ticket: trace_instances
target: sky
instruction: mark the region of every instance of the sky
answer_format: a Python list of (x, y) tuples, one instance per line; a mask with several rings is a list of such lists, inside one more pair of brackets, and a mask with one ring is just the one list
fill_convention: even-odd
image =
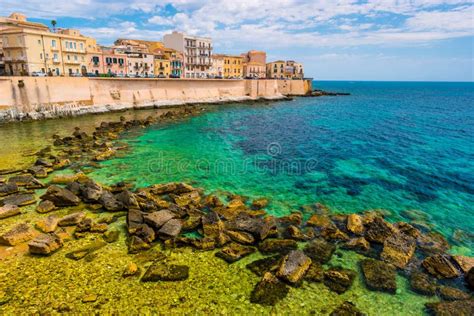
[(306, 76), (321, 80), (474, 81), (474, 2), (458, 0), (135, 0), (60, 0), (56, 1), (34, 0), (0, 0), (0, 16), (6, 16), (13, 12), (23, 12), (30, 20), (49, 24), (52, 19), (57, 20), (57, 27), (79, 28), (83, 34), (97, 38), (100, 44), (111, 45), (116, 38), (131, 38), (161, 41), (163, 35), (174, 30), (183, 31), (191, 34), (212, 37), (216, 53), (240, 54), (251, 49), (267, 51), (267, 61), (282, 59), (303, 62)]

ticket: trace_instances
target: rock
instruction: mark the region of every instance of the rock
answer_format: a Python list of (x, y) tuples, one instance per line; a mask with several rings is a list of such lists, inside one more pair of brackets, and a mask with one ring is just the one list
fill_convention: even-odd
[(284, 283), (278, 280), (271, 272), (267, 272), (255, 287), (251, 294), (250, 299), (251, 302), (263, 305), (273, 306), (279, 301), (285, 298), (289, 291), (289, 287)]
[(21, 212), (19, 207), (15, 205), (10, 205), (8, 204), (0, 207), (0, 219), (2, 219), (10, 217), (17, 215), (19, 215)]
[(60, 238), (54, 234), (49, 234), (45, 233), (38, 236), (32, 240), (28, 244), (30, 254), (43, 255), (50, 255), (62, 247), (62, 242)]
[(332, 312), (331, 312), (330, 316), (364, 316), (367, 314), (362, 313), (352, 302), (346, 301), (340, 305)]
[(395, 295), (397, 289), (396, 278), (396, 269), (393, 265), (386, 263), (382, 261), (370, 259), (363, 259), (361, 263), (362, 272), (364, 276), (366, 285), (370, 290), (387, 292)]
[(115, 197), (111, 192), (107, 191), (103, 191), (99, 201), (100, 203), (107, 211), (112, 212), (116, 212), (120, 211), (124, 209), (124, 205), (118, 200)]
[(436, 232), (428, 232), (430, 233), (420, 235), (417, 240), (417, 245), (420, 250), (427, 255), (442, 254), (448, 251), (450, 246), (447, 240), (440, 234)]
[(181, 220), (177, 219), (172, 219), (168, 221), (159, 229), (158, 233), (161, 237), (165, 239), (169, 238), (173, 238), (177, 237), (180, 233), (182, 228), (182, 225)]
[(474, 266), (474, 257), (463, 256), (455, 255), (457, 256), (452, 256), (452, 258), (458, 265), (464, 273), (468, 273)]
[(33, 166), (29, 168), (28, 171), (30, 173), (35, 177), (38, 178), (45, 178), (48, 176), (48, 172), (47, 172), (46, 168), (45, 168), (41, 166)]
[(107, 231), (108, 227), (109, 226), (105, 223), (95, 223), (93, 222), (90, 229), (90, 232), (95, 233), (103, 233)]
[(156, 229), (159, 229), (166, 223), (170, 220), (176, 217), (176, 215), (170, 211), (168, 210), (160, 210), (162, 211), (157, 211), (152, 213), (146, 214), (143, 217), (145, 222), (151, 226)]
[(305, 241), (310, 240), (315, 237), (314, 236), (314, 231), (311, 230), (306, 234), (301, 231), (301, 229), (296, 226), (292, 225), (288, 226), (285, 232), (285, 237), (286, 237), (299, 241)]
[(113, 229), (106, 231), (103, 235), (104, 240), (108, 243), (112, 243), (118, 240), (120, 235), (120, 232), (116, 229)]
[(0, 244), (11, 246), (14, 246), (27, 241), (31, 240), (35, 234), (33, 230), (29, 224), (22, 223), (15, 226), (4, 234), (0, 236)]
[(36, 228), (43, 232), (44, 233), (50, 233), (55, 231), (58, 225), (59, 219), (56, 215), (51, 215), (47, 217), (42, 219), (36, 223)]
[(268, 205), (268, 199), (264, 198), (261, 198), (254, 200), (251, 207), (256, 210), (264, 208)]
[(474, 300), (461, 300), (449, 302), (445, 302), (429, 303), (426, 304), (427, 309), (431, 312), (431, 315), (440, 316), (466, 316), (474, 314)]
[(76, 173), (78, 174), (70, 175), (66, 174), (56, 175), (53, 178), (50, 182), (50, 183), (55, 184), (62, 184), (64, 185), (69, 184), (73, 182), (78, 182), (82, 183), (86, 182), (90, 180), (84, 173)]
[(127, 227), (129, 234), (133, 234), (139, 226), (140, 225), (144, 223), (144, 217), (143, 212), (137, 209), (132, 209), (128, 211), (127, 216)]
[(91, 180), (87, 180), (84, 184), (80, 186), (80, 193), (84, 201), (88, 203), (98, 203), (100, 200), (104, 192), (103, 188), (98, 184)]
[(259, 250), (264, 254), (277, 253), (279, 253), (284, 254), (297, 249), (297, 243), (295, 240), (289, 239), (267, 239), (263, 241), (258, 245)]
[(15, 183), (3, 183), (5, 184), (0, 184), (0, 197), (2, 197), (16, 193), (18, 193), (19, 189), (17, 184)]
[(420, 272), (416, 272), (415, 270), (410, 276), (410, 283), (411, 289), (415, 292), (419, 294), (430, 296), (432, 296), (436, 294), (436, 284), (427, 274)]
[(351, 232), (357, 235), (361, 235), (363, 234), (365, 229), (363, 223), (362, 218), (360, 215), (356, 214), (349, 214), (347, 218), (347, 229)]
[(172, 281), (181, 281), (186, 280), (189, 276), (189, 267), (184, 265), (165, 264), (161, 262), (155, 262), (149, 267), (141, 279), (142, 282)]
[(36, 209), (37, 212), (43, 214), (43, 213), (47, 213), (53, 211), (57, 209), (53, 202), (52, 202), (48, 200), (42, 200), (39, 204)]
[[(77, 225), (75, 232), (89, 232), (93, 223), (92, 219), (90, 218), (82, 218), (82, 219)], [(67, 226), (71, 226), (73, 225), (69, 225)]]
[(39, 158), (39, 159), (36, 160), (34, 164), (36, 166), (41, 166), (49, 168), (53, 167), (53, 164), (50, 162), (44, 159)]
[(297, 284), (300, 280), (301, 281), (312, 262), (310, 258), (303, 253), (305, 252), (298, 250), (291, 250), (283, 259), (278, 270), (277, 271), (276, 276), (284, 280), (293, 284)]
[(88, 303), (97, 301), (97, 295), (95, 294), (89, 294), (85, 295), (82, 299), (83, 304), (84, 303)]
[(300, 226), (303, 220), (302, 214), (299, 212), (292, 212), (291, 214), (286, 216), (280, 217), (278, 219), (279, 223), (284, 224), (299, 226)]
[(199, 192), (195, 191), (190, 191), (192, 192), (185, 193), (177, 196), (173, 196), (174, 202), (180, 207), (184, 207), (190, 205), (198, 205), (201, 199)]
[(422, 263), (423, 267), (432, 275), (440, 279), (445, 278), (454, 278), (459, 276), (460, 274), (459, 272), (450, 260), (450, 256), (446, 255), (438, 255), (440, 254), (425, 258)]
[(196, 230), (200, 225), (201, 223), (201, 216), (196, 216), (192, 215), (185, 219), (182, 223), (182, 231), (184, 232), (188, 232)]
[(145, 224), (140, 224), (138, 228), (136, 230), (134, 234), (138, 237), (143, 241), (148, 244), (154, 241), (156, 237), (155, 235), (155, 231), (149, 226)]
[(141, 251), (147, 250), (151, 248), (151, 246), (140, 238), (136, 236), (131, 236), (130, 241), (128, 247), (128, 252), (131, 254), (135, 254)]
[(8, 205), (25, 206), (30, 205), (36, 203), (36, 199), (35, 195), (26, 193), (19, 193), (21, 194), (10, 195), (6, 197), (2, 200), (0, 201), (0, 205)]
[(20, 187), (24, 187), (33, 186), (33, 187), (38, 186), (43, 187), (42, 183), (29, 174), (24, 174), (26, 175), (20, 175), (11, 177), (8, 179), (8, 183), (12, 183), (15, 184)]
[(153, 185), (150, 189), (151, 192), (156, 195), (160, 195), (172, 193), (179, 194), (190, 192), (195, 190), (193, 187), (184, 183), (180, 183), (172, 182), (173, 183), (159, 184)]
[(328, 242), (323, 239), (316, 239), (308, 244), (304, 249), (304, 253), (314, 261), (323, 264), (329, 262), (336, 248), (335, 245)]
[(465, 300), (470, 299), (470, 295), (456, 288), (447, 286), (440, 286), (438, 289), (440, 297), (445, 300), (453, 301), (458, 300)]
[(267, 272), (273, 272), (277, 270), (279, 266), (279, 264), (282, 258), (279, 256), (270, 256), (272, 257), (268, 257), (254, 261), (246, 265), (246, 268), (253, 272), (254, 273), (258, 276), (262, 276)]
[(354, 271), (346, 269), (339, 267), (334, 267), (324, 272), (324, 278), (323, 282), (329, 289), (339, 294), (341, 294), (348, 290), (351, 286), (355, 278), (356, 274)]
[(255, 239), (252, 234), (246, 232), (236, 231), (235, 231), (230, 230), (225, 233), (234, 241), (243, 244), (250, 245), (248, 244), (253, 244), (255, 241)]
[(321, 264), (314, 262), (313, 261), (307, 272), (304, 278), (304, 280), (311, 282), (322, 282), (324, 279), (324, 270)]
[(371, 242), (383, 244), (386, 239), (394, 234), (395, 230), (392, 225), (381, 218), (377, 216), (369, 225), (365, 236), (367, 240)]
[(125, 190), (120, 193), (115, 196), (115, 197), (125, 208), (130, 209), (134, 209), (139, 208), (139, 204), (134, 194), (127, 190)]
[(139, 269), (136, 263), (132, 262), (130, 262), (126, 267), (122, 275), (124, 277), (129, 277), (134, 276), (138, 274), (139, 274)]
[(399, 222), (394, 225), (394, 227), (401, 233), (407, 235), (415, 239), (417, 239), (421, 234), (421, 233), (418, 229), (407, 223), (403, 222)]
[(224, 221), (220, 220), (219, 216), (216, 212), (212, 211), (205, 215), (202, 219), (203, 230), (204, 236), (212, 239), (216, 241), (216, 246), (221, 246), (225, 244), (230, 241), (230, 237), (225, 233), (225, 226)]
[(105, 246), (107, 243), (103, 241), (96, 241), (84, 247), (68, 253), (66, 255), (67, 258), (75, 260), (79, 260), (91, 254)]
[(403, 269), (408, 263), (412, 257), (415, 251), (416, 246), (416, 242), (414, 238), (404, 234), (398, 233), (392, 235), (385, 239), (384, 243), (383, 250), (380, 256), (383, 261), (390, 263), (401, 269)]
[(54, 203), (55, 206), (63, 207), (70, 206), (77, 206), (80, 202), (80, 198), (68, 190), (55, 185), (50, 185), (45, 194), (40, 198), (43, 200), (48, 200)]
[(263, 219), (261, 218), (256, 218), (251, 216), (245, 212), (241, 212), (232, 220), (228, 222), (227, 228), (231, 230), (244, 231), (252, 234), (255, 238), (259, 240), (263, 240), (271, 234), (273, 230), (276, 230), (276, 218), (269, 216)]
[(255, 252), (255, 248), (253, 247), (246, 246), (233, 242), (230, 243), (230, 244), (224, 247), (221, 251), (216, 253), (216, 256), (223, 259), (229, 263), (232, 263), (237, 261)]
[(353, 250), (358, 252), (367, 253), (370, 249), (370, 243), (363, 237), (357, 237), (359, 238), (355, 238), (351, 239), (344, 244), (342, 246), (343, 249)]
[(467, 283), (467, 287), (471, 289), (472, 290), (474, 290), (474, 267), (473, 267), (466, 273), (465, 278), (465, 282)]
[(324, 230), (330, 228), (334, 228), (335, 226), (334, 224), (329, 217), (330, 216), (325, 215), (313, 214), (308, 220), (306, 224), (308, 226), (314, 227), (319, 231)]
[(69, 226), (73, 226), (78, 224), (84, 219), (85, 215), (85, 213), (83, 212), (77, 212), (75, 213), (69, 214), (63, 217), (59, 220), (58, 225), (62, 227)]

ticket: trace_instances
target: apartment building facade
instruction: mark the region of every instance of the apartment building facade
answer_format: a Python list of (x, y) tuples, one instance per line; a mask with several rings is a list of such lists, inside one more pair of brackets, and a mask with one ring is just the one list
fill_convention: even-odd
[(87, 57), (88, 64), (87, 67), (88, 72), (93, 74), (97, 76), (103, 75), (114, 76), (118, 76), (122, 77), (128, 75), (128, 62), (127, 55), (116, 52), (114, 48), (110, 47), (99, 47), (101, 48), (94, 52), (88, 52)]
[(213, 54), (212, 59), (212, 65), (210, 69), (210, 76), (213, 78), (223, 78), (224, 76), (224, 55), (222, 54)]
[(163, 38), (163, 42), (166, 47), (171, 48), (183, 53), (184, 63), (184, 78), (206, 78), (210, 76), (212, 64), (212, 52), (213, 48), (212, 43), (212, 39), (207, 37), (200, 37), (187, 35), (183, 33), (174, 31), (170, 34), (166, 34)]
[(286, 61), (280, 60), (274, 62), (268, 63), (266, 67), (267, 74), (267, 78), (280, 79), (304, 79), (304, 74), (303, 65), (292, 60)]
[(266, 53), (262, 51), (252, 50), (248, 52), (241, 55), (243, 58), (243, 78), (255, 78), (262, 79), (266, 78)]

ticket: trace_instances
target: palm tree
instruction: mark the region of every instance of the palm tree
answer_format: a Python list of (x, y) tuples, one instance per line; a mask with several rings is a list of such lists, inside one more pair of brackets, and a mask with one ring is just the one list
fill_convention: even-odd
[(55, 32), (56, 28), (57, 22), (56, 20), (52, 20), (51, 23), (51, 24), (53, 28), (53, 32)]

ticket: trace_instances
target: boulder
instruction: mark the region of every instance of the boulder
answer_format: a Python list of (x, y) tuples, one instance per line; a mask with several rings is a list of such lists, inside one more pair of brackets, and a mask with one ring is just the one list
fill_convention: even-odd
[(302, 214), (299, 212), (292, 212), (291, 214), (286, 216), (280, 217), (278, 218), (278, 222), (282, 224), (289, 225), (299, 226), (302, 224), (303, 218)]
[(101, 196), (99, 201), (100, 203), (107, 211), (112, 212), (116, 212), (120, 211), (124, 209), (124, 207), (123, 203), (116, 199), (114, 195), (110, 192), (104, 190)]
[(104, 241), (96, 241), (86, 246), (68, 253), (66, 255), (67, 258), (75, 260), (79, 260), (91, 254), (108, 244)]
[(393, 265), (386, 263), (382, 261), (370, 259), (363, 259), (361, 263), (362, 272), (367, 286), (370, 290), (386, 292), (393, 294), (395, 294), (397, 289), (396, 278), (396, 269)]
[(440, 279), (447, 278), (452, 278), (459, 277), (460, 273), (451, 261), (450, 256), (446, 255), (442, 255), (438, 254), (425, 258), (422, 263), (423, 267), (432, 275)]
[(451, 301), (460, 300), (466, 300), (471, 298), (472, 297), (468, 294), (456, 288), (448, 286), (440, 286), (438, 289), (439, 294), (442, 299)]
[(362, 313), (352, 302), (346, 301), (345, 301), (334, 310), (329, 316), (364, 316), (367, 314)]
[(421, 233), (418, 229), (407, 223), (403, 222), (399, 222), (394, 225), (394, 227), (401, 233), (407, 235), (415, 239), (417, 239), (421, 234)]
[(335, 228), (334, 224), (331, 220), (329, 216), (325, 215), (313, 214), (308, 220), (306, 224), (308, 226), (315, 227), (317, 230), (319, 232), (323, 230), (331, 228)]
[(363, 237), (357, 237), (359, 238), (355, 238), (351, 239), (345, 243), (341, 246), (344, 249), (353, 250), (357, 252), (366, 253), (370, 250), (370, 243)]
[(137, 228), (134, 234), (135, 235), (140, 238), (140, 239), (146, 243), (150, 243), (154, 241), (156, 237), (155, 235), (155, 231), (151, 227), (146, 224), (140, 224)]
[(430, 296), (436, 295), (436, 291), (437, 287), (435, 281), (430, 278), (430, 276), (422, 272), (416, 271), (410, 275), (410, 283), (411, 289), (415, 292), (419, 294)]
[(334, 267), (324, 272), (324, 276), (323, 283), (331, 290), (339, 294), (341, 294), (348, 290), (351, 286), (355, 278), (356, 274), (354, 271), (346, 269), (339, 267)]
[(8, 183), (12, 183), (15, 184), (20, 187), (37, 186), (43, 187), (42, 183), (29, 174), (25, 174), (23, 175), (19, 175), (11, 177), (8, 179)]
[(349, 214), (347, 218), (347, 230), (357, 235), (361, 235), (363, 234), (365, 229), (363, 223), (362, 217), (360, 215), (356, 214)]
[(123, 204), (124, 207), (128, 209), (135, 209), (139, 208), (139, 204), (136, 197), (133, 193), (128, 190), (125, 190), (115, 196), (116, 199)]
[(18, 193), (19, 189), (17, 184), (15, 183), (2, 183), (4, 184), (0, 184), (0, 197), (1, 197), (9, 195), (16, 193)]
[(79, 205), (80, 201), (79, 197), (74, 194), (70, 191), (64, 188), (54, 185), (50, 185), (45, 194), (40, 198), (43, 200), (48, 200), (54, 203), (55, 206), (63, 207), (70, 206), (74, 206)]
[(457, 263), (457, 264), (461, 269), (464, 273), (468, 273), (474, 266), (474, 257), (472, 257), (456, 255), (457, 256), (452, 256), (453, 261)]
[(221, 251), (216, 253), (216, 256), (223, 259), (229, 263), (232, 263), (237, 261), (255, 252), (255, 248), (253, 247), (246, 246), (233, 242), (229, 243), (231, 244), (225, 246)]
[(444, 236), (439, 233), (435, 232), (429, 232), (426, 234), (421, 234), (417, 239), (417, 244), (418, 248), (424, 253), (428, 255), (441, 254), (445, 253), (449, 250), (450, 246), (448, 242)]
[(156, 229), (160, 229), (163, 225), (172, 219), (173, 219), (177, 216), (175, 214), (168, 210), (160, 210), (162, 211), (151, 212), (153, 213), (145, 214), (143, 217), (144, 221), (151, 226)]
[(30, 254), (42, 255), (46, 255), (46, 256), (50, 255), (62, 247), (62, 241), (59, 237), (54, 234), (45, 233), (38, 236), (32, 240), (28, 244)]
[(180, 207), (184, 207), (190, 205), (198, 205), (201, 200), (201, 197), (198, 191), (193, 191), (179, 195), (173, 196), (174, 202)]
[(426, 304), (427, 309), (431, 312), (430, 315), (441, 316), (463, 316), (474, 315), (474, 300), (470, 299), (471, 300), (463, 300), (443, 302), (429, 303)]
[(258, 247), (259, 249), (263, 254), (278, 253), (284, 254), (289, 252), (292, 250), (296, 250), (298, 245), (296, 241), (291, 239), (265, 239), (265, 240), (259, 243)]
[(112, 243), (118, 240), (120, 235), (120, 231), (116, 229), (112, 229), (107, 231), (103, 234), (103, 239), (108, 243)]
[(156, 195), (162, 195), (172, 193), (176, 194), (180, 194), (190, 192), (196, 190), (193, 187), (185, 183), (181, 183), (171, 182), (173, 183), (159, 184), (153, 185), (150, 189), (151, 192)]
[(373, 221), (368, 224), (368, 228), (365, 235), (366, 239), (371, 242), (383, 244), (386, 239), (394, 234), (395, 230), (391, 224), (379, 217), (375, 217)]
[(8, 204), (0, 207), (0, 219), (2, 219), (10, 217), (17, 215), (19, 215), (21, 212), (19, 207), (15, 205), (10, 205)]
[(172, 281), (182, 281), (188, 279), (189, 275), (189, 267), (184, 265), (165, 264), (162, 262), (154, 262), (147, 270), (141, 279), (142, 282)]
[(36, 228), (44, 233), (50, 233), (55, 231), (57, 227), (59, 222), (59, 218), (55, 215), (51, 215), (47, 217), (42, 219), (36, 223)]
[(328, 242), (323, 239), (316, 239), (309, 243), (304, 249), (304, 253), (314, 261), (323, 264), (329, 262), (336, 248), (336, 246)]
[(135, 236), (131, 236), (128, 246), (128, 252), (131, 254), (135, 254), (141, 251), (147, 250), (151, 248), (151, 246), (147, 243), (137, 236), (133, 235)]
[(0, 201), (0, 205), (10, 205), (23, 206), (30, 205), (36, 203), (36, 199), (35, 195), (27, 193), (20, 193), (18, 194), (10, 195), (6, 197), (2, 200)]
[(98, 203), (100, 200), (104, 192), (102, 187), (98, 184), (91, 180), (87, 180), (84, 184), (80, 186), (80, 193), (84, 201), (90, 203)]
[(230, 241), (230, 237), (225, 233), (225, 226), (224, 221), (220, 220), (219, 216), (216, 212), (212, 211), (205, 215), (202, 219), (203, 231), (204, 236), (211, 239), (215, 240), (217, 246), (221, 246), (225, 244)]
[(47, 213), (53, 211), (57, 209), (53, 202), (52, 202), (48, 200), (42, 200), (38, 205), (36, 209), (37, 212), (42, 214)]
[(133, 234), (139, 226), (140, 225), (144, 223), (144, 213), (137, 209), (130, 209), (127, 214), (127, 227), (129, 234)]
[(252, 234), (246, 232), (229, 230), (226, 233), (232, 240), (241, 244), (250, 245), (248, 244), (253, 244), (255, 241), (255, 239)]
[(324, 270), (321, 264), (316, 262), (312, 262), (304, 278), (304, 280), (311, 282), (323, 282), (324, 278)]
[(29, 168), (28, 169), (27, 171), (37, 178), (46, 178), (48, 175), (47, 169), (42, 166), (33, 166)]
[(249, 300), (253, 303), (270, 306), (274, 306), (277, 302), (285, 298), (289, 291), (289, 287), (284, 283), (278, 280), (271, 272), (267, 272), (255, 287), (252, 292)]
[(62, 227), (69, 226), (74, 226), (78, 224), (84, 219), (85, 215), (85, 213), (83, 212), (77, 212), (75, 213), (69, 214), (63, 217), (59, 220), (58, 225)]
[(282, 258), (281, 257), (277, 255), (278, 256), (273, 256), (264, 258), (262, 259), (256, 260), (246, 265), (246, 268), (253, 272), (254, 273), (258, 276), (262, 276), (267, 272), (273, 272), (277, 270), (279, 266), (279, 264)]
[(31, 226), (24, 223), (22, 223), (15, 226), (4, 234), (0, 236), (0, 244), (11, 246), (14, 246), (19, 244), (30, 240), (34, 237), (35, 233)]
[(305, 234), (299, 227), (292, 225), (291, 225), (286, 228), (285, 235), (285, 237), (299, 241), (306, 241), (310, 240), (314, 238), (314, 232), (313, 230), (309, 230), (309, 232)]
[(383, 261), (390, 263), (394, 265), (398, 268), (403, 269), (408, 263), (412, 257), (415, 251), (416, 246), (416, 242), (414, 238), (410, 236), (400, 233), (396, 233), (385, 239), (384, 243), (383, 250), (380, 256)]
[(301, 281), (310, 266), (312, 261), (309, 257), (305, 255), (303, 251), (299, 250), (291, 250), (283, 259), (276, 273), (276, 276), (290, 283), (295, 284)]
[(158, 233), (162, 239), (174, 238), (177, 237), (180, 233), (182, 228), (182, 224), (180, 219), (172, 219), (168, 221), (159, 229)]

